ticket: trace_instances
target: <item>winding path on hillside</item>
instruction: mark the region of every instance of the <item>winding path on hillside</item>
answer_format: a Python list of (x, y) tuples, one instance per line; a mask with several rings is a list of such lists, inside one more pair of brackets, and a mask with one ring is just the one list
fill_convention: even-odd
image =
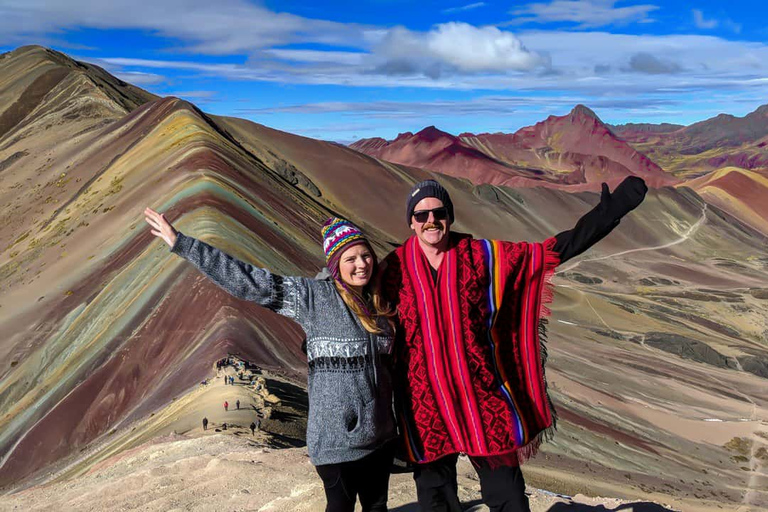
[(634, 248), (616, 253), (592, 258), (585, 258), (578, 261), (566, 268), (557, 271), (556, 276), (572, 270), (582, 263), (586, 262), (603, 260), (638, 252), (653, 251), (667, 248), (682, 243), (686, 241), (697, 232), (700, 227), (706, 222), (706, 215), (708, 206), (705, 202), (702, 207), (701, 214), (698, 220), (693, 224), (689, 228), (681, 237), (665, 244), (656, 246)]

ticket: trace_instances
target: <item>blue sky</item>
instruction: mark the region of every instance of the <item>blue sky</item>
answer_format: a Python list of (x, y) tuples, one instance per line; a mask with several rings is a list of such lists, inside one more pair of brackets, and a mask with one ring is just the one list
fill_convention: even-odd
[(0, 50), (5, 51), (24, 44), (42, 44), (104, 67), (113, 74), (157, 94), (181, 96), (211, 113), (246, 118), (266, 125), (310, 137), (347, 142), (363, 137), (387, 137), (433, 125), (451, 133), (513, 131), (553, 115), (563, 115), (579, 102), (591, 107), (605, 122), (668, 122), (688, 124), (723, 112), (741, 116), (768, 102), (768, 30), (765, 22), (768, 9), (763, 2), (589, 0), (489, 1), (374, 0), (366, 2), (318, 1), (182, 0), (69, 0), (0, 0)]

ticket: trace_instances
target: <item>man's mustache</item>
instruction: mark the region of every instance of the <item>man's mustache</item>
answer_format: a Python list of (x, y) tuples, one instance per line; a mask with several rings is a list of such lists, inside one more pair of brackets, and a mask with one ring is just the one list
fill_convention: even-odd
[(425, 224), (422, 229), (425, 230), (432, 228), (435, 228), (440, 230), (441, 232), (442, 230), (442, 226), (439, 224)]

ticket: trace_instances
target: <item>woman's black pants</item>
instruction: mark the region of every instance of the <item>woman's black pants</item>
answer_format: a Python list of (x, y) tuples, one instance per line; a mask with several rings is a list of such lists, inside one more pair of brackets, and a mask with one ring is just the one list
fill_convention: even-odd
[(315, 467), (323, 482), (327, 501), (326, 512), (353, 512), (356, 500), (359, 497), (363, 512), (386, 512), (390, 471), (394, 456), (395, 442), (389, 442), (374, 452), (359, 460), (335, 464), (321, 465)]

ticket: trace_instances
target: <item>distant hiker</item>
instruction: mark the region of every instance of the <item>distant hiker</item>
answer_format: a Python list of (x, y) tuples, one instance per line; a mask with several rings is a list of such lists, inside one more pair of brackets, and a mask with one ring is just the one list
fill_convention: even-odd
[(225, 431), (227, 430), (227, 425), (228, 424), (224, 423), (222, 425), (222, 430), (226, 430)]
[(207, 417), (204, 417), (202, 421), (203, 429), (207, 431), (208, 421)]
[(421, 510), (460, 510), (456, 479), (457, 458), (460, 452), (468, 454), (478, 475), (483, 501), (494, 511), (529, 511), (529, 505), (519, 465), (535, 453), (540, 441), (554, 426), (555, 417), (544, 379), (543, 316), (549, 312), (544, 304), (552, 299), (549, 280), (558, 265), (588, 249), (611, 232), (624, 216), (643, 202), (647, 189), (643, 179), (630, 175), (612, 193), (604, 182), (599, 204), (579, 220), (574, 228), (538, 243), (475, 239), (470, 235), (451, 232), (455, 212), (448, 191), (433, 179), (416, 184), (407, 197), (407, 223), (415, 233), (385, 259), (382, 284), (387, 300), (398, 309), (398, 332), (403, 334), (397, 346), (395, 375), (402, 376), (396, 387), (399, 420), (403, 428), (404, 452), (416, 464), (414, 475)]
[(230, 376), (229, 379), (230, 385), (234, 385), (234, 376)]
[(255, 431), (257, 426), (256, 426), (255, 422), (252, 422), (250, 425), (250, 429), (252, 433), (252, 435), (255, 435)]
[(228, 379), (226, 375), (223, 376), (224, 380), (224, 384), (227, 385), (227, 383)]
[(225, 411), (228, 411), (228, 401), (225, 401), (224, 404)]
[(239, 410), (240, 408), (240, 403), (239, 399), (237, 400), (236, 401), (236, 409)]
[(396, 430), (392, 408), (392, 375), (390, 367), (390, 354), (393, 343), (393, 312), (384, 301), (377, 281), (370, 279), (377, 273), (378, 264), (370, 243), (356, 226), (343, 219), (331, 218), (322, 226), (323, 248), (330, 275), (324, 279), (280, 276), (238, 260), (201, 241), (176, 231), (161, 214), (147, 208), (144, 215), (154, 234), (172, 247), (172, 252), (188, 260), (210, 279), (234, 296), (260, 304), (299, 323), (307, 337), (309, 408), (306, 437), (309, 456), (324, 484), (328, 511), (353, 510), (358, 497), (364, 512), (386, 511), (389, 472), (393, 459)]

